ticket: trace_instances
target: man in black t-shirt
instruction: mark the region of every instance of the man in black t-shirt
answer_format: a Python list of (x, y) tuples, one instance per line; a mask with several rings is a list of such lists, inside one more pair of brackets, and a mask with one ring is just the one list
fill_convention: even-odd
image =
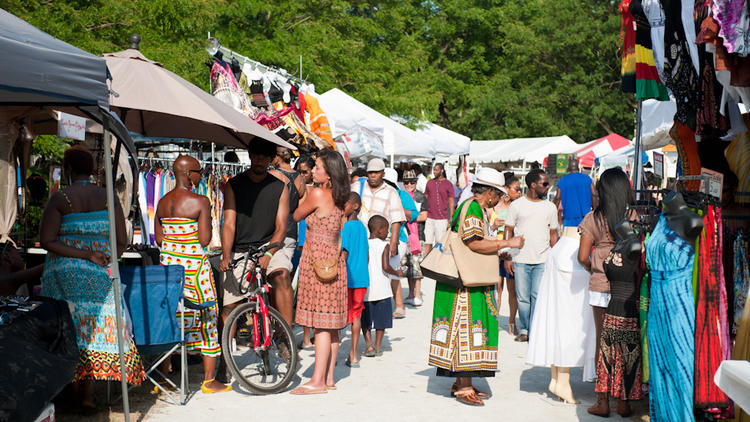
[[(283, 244), (287, 229), (287, 221), (289, 214), (289, 193), (284, 183), (269, 173), (268, 168), (276, 154), (276, 145), (264, 140), (253, 140), (248, 147), (251, 163), (250, 169), (229, 180), (224, 189), (224, 221), (222, 229), (222, 259), (219, 270), (226, 272), (223, 284), (224, 293), (222, 317), (223, 321), (244, 297), (239, 292), (239, 283), (243, 267), (242, 262), (232, 271), (227, 271), (230, 262), (244, 254), (249, 246), (258, 247), (271, 243)], [(287, 321), (291, 322), (292, 304), (293, 294), (289, 277), (277, 277), (286, 266), (282, 254), (274, 259), (275, 255), (279, 248), (273, 248), (264, 256), (260, 258), (259, 264), (268, 276), (268, 280), (274, 287), (273, 291), (276, 307)]]

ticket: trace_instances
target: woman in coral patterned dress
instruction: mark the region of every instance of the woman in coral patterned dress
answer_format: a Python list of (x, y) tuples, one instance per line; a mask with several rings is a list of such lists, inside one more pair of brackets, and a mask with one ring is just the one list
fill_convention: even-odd
[[(347, 286), (345, 258), (340, 251), (340, 232), (343, 222), (343, 210), (349, 195), (349, 182), (344, 160), (338, 153), (331, 151), (320, 151), (312, 172), (314, 182), (320, 187), (311, 189), (294, 213), (295, 220), (299, 221), (306, 218), (307, 232), (299, 268), (298, 300), (296, 314), (296, 323), (314, 329), (315, 347), (315, 367), (311, 381), (291, 391), (292, 394), (316, 394), (325, 393), (336, 385), (333, 376), (339, 344), (338, 330), (345, 327), (347, 323)], [(329, 282), (321, 282), (317, 277), (313, 268), (314, 261), (338, 256), (337, 278)]]

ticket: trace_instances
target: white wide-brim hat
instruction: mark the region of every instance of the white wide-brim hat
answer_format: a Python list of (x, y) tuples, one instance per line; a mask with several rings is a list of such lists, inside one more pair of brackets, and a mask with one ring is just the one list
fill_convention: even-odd
[(505, 182), (503, 174), (496, 170), (491, 168), (481, 168), (476, 174), (474, 179), (473, 184), (485, 185), (504, 191), (506, 190), (504, 188)]

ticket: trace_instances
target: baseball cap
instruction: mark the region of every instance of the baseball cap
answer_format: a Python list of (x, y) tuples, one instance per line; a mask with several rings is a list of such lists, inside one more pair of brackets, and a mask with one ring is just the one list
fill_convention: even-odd
[(383, 160), (379, 158), (372, 158), (368, 163), (366, 171), (368, 172), (379, 171), (383, 171), (385, 168), (385, 164)]

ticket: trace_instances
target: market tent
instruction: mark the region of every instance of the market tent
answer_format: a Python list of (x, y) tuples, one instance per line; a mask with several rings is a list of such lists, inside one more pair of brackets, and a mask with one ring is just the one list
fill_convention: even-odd
[(417, 133), (427, 136), (435, 141), (435, 150), (436, 154), (449, 156), (454, 155), (465, 155), (470, 153), (470, 138), (440, 126), (436, 124), (427, 122), (425, 127), (417, 129)]
[[(109, 112), (109, 91), (107, 87), (108, 71), (104, 60), (55, 38), (22, 20), (0, 9), (0, 55), (5, 58), (0, 65), (0, 143), (12, 145), (15, 140), (16, 125), (39, 114), (51, 114), (45, 106), (90, 117), (103, 125), (105, 145), (109, 145), (110, 130), (115, 129), (119, 138), (127, 147), (132, 146), (132, 142), (121, 122)], [(129, 407), (123, 350), (124, 340), (118, 265), (117, 260), (111, 260), (109, 269), (113, 284), (113, 293), (115, 299), (117, 334), (123, 392), (124, 419), (129, 420)], [(104, 147), (105, 178), (109, 227), (114, 227), (114, 194), (111, 149)], [(15, 176), (12, 163), (4, 162), (2, 170), (13, 170), (0, 176), (0, 193), (6, 194), (6, 184), (15, 184)], [(10, 203), (15, 210), (15, 198), (2, 197), (0, 201), (4, 204)], [(110, 245), (117, 244), (115, 230), (110, 230)], [(10, 229), (2, 226), (3, 233)]]
[(580, 167), (592, 168), (594, 165), (596, 158), (613, 152), (614, 151), (631, 146), (631, 142), (627, 139), (615, 133), (611, 133), (603, 137), (589, 142), (582, 145), (580, 149), (573, 151), (578, 156)]
[(410, 157), (427, 157), (431, 158), (435, 156), (435, 143), (433, 139), (417, 132), (378, 112), (338, 89), (334, 88), (320, 95), (319, 102), (329, 119), (333, 121), (332, 132), (334, 138), (358, 127), (363, 127), (375, 133), (382, 138), (384, 153), (389, 156)]
[(160, 63), (147, 59), (139, 50), (131, 48), (120, 52), (103, 54), (113, 78), (112, 91), (116, 93), (110, 103), (129, 130), (151, 137), (164, 137), (198, 139), (224, 145), (246, 148), (253, 139), (260, 138), (291, 149), (297, 149), (248, 117), (163, 67)]
[(579, 147), (573, 140), (565, 135), (552, 137), (520, 138), (501, 140), (480, 140), (471, 141), (470, 146), (469, 162), (478, 163), (490, 163), (520, 161), (541, 163), (550, 154), (569, 153)]
[[(595, 159), (595, 165), (599, 167), (600, 172), (609, 168), (620, 167), (624, 170), (630, 170), (633, 163), (633, 159), (635, 152), (635, 147), (632, 145), (612, 152)], [(641, 153), (642, 159), (642, 164), (646, 164), (648, 161), (648, 156), (645, 151)]]

